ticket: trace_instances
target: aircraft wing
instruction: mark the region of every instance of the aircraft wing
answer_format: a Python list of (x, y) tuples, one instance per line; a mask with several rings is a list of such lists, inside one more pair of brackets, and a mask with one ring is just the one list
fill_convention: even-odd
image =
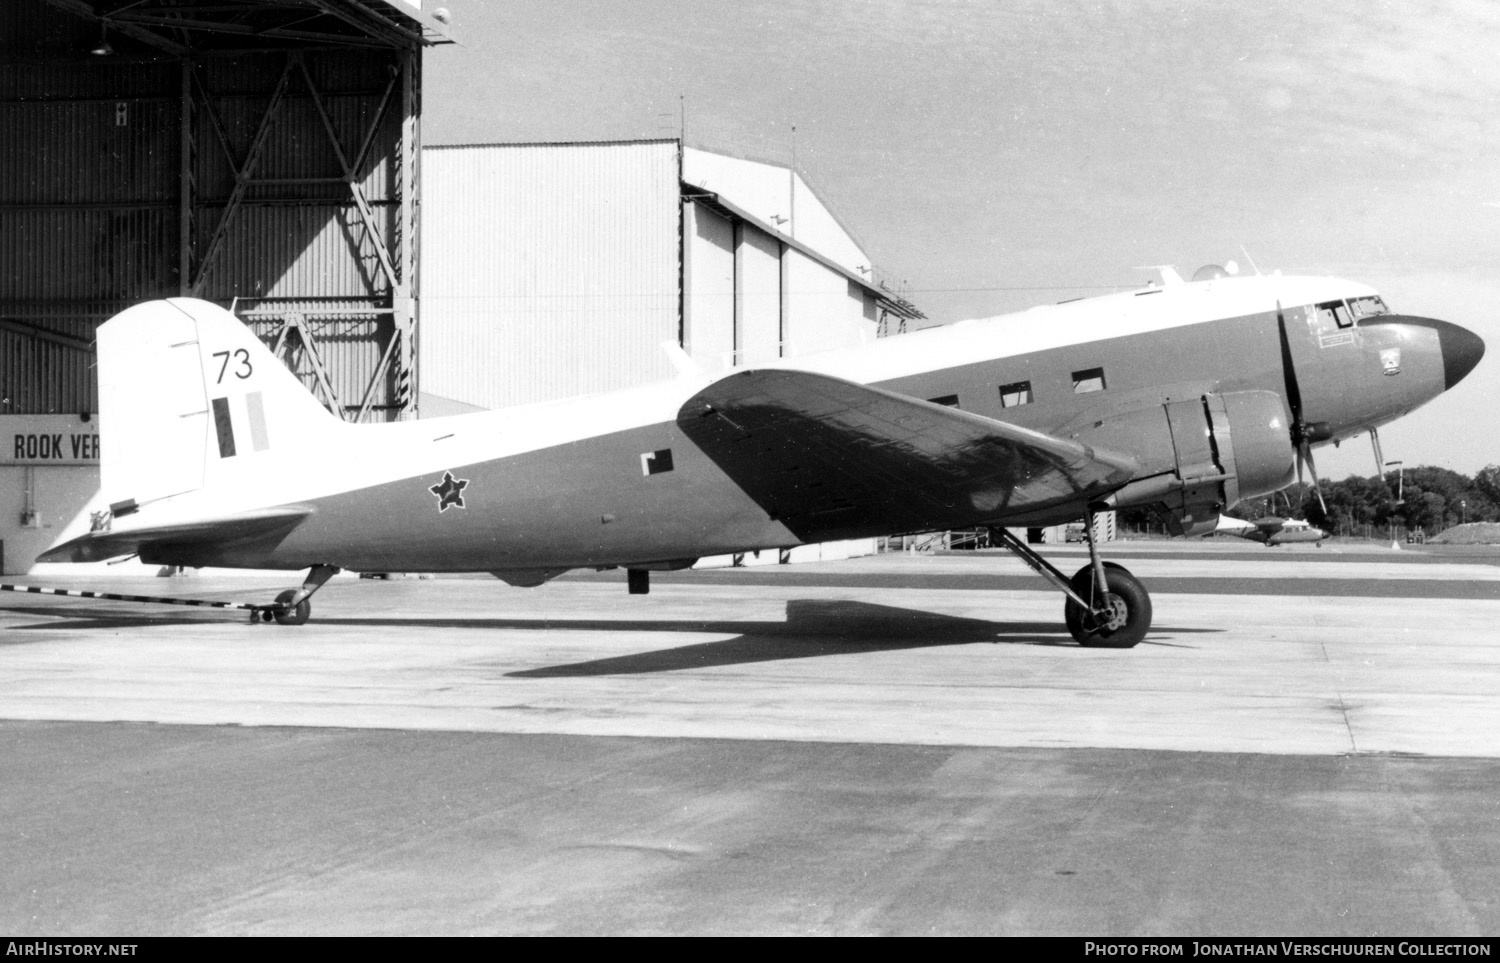
[(93, 562), (141, 552), (155, 545), (220, 547), (264, 541), (279, 542), (311, 512), (310, 508), (295, 506), (241, 513), (220, 517), (164, 525), (90, 532), (54, 546), (37, 558), (38, 562)]
[(682, 406), (676, 419), (680, 429), (774, 519), (805, 541), (934, 530), (1022, 518), (1052, 508), (1083, 504), (1126, 484), (1138, 469), (1131, 458), (966, 412), (828, 376), (794, 370), (756, 369), (729, 375), (696, 394)]

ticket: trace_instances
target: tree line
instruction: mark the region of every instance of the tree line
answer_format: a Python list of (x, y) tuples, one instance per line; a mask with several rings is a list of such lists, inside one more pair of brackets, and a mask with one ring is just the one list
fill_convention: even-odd
[[(1394, 527), (1434, 535), (1463, 522), (1500, 521), (1500, 465), (1491, 464), (1472, 476), (1435, 466), (1421, 466), (1376, 476), (1346, 478), (1336, 482), (1324, 481), (1320, 484), (1328, 508), (1325, 513), (1310, 483), (1297, 483), (1273, 496), (1247, 500), (1235, 507), (1233, 516), (1251, 520), (1269, 515), (1304, 518), (1314, 525), (1340, 535), (1374, 530), (1383, 533)], [(1139, 509), (1122, 513), (1122, 522), (1139, 525), (1145, 523), (1150, 512)]]
[(1500, 521), (1500, 465), (1489, 465), (1472, 477), (1447, 469), (1427, 465), (1379, 476), (1350, 477), (1337, 482), (1325, 482), (1322, 486), (1327, 508), (1325, 513), (1310, 485), (1302, 485), (1300, 509), (1311, 523), (1332, 532), (1348, 531), (1359, 526), (1400, 527), (1433, 535), (1464, 522)]

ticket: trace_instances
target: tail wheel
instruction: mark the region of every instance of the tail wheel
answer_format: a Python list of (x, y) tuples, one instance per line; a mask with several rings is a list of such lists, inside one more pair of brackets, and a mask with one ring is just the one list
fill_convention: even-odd
[(281, 625), (304, 625), (310, 617), (310, 600), (304, 599), (294, 607), (288, 606), (297, 593), (295, 589), (281, 592), (274, 601), (280, 607), (274, 614), (275, 621)]
[[(1106, 562), (1106, 589), (1102, 607), (1104, 611), (1098, 615), (1085, 609), (1069, 598), (1065, 603), (1065, 623), (1074, 639), (1085, 647), (1130, 648), (1138, 644), (1149, 630), (1152, 618), (1152, 605), (1147, 591), (1135, 577), (1122, 567)], [(1094, 598), (1094, 578), (1091, 566), (1085, 566), (1075, 574), (1069, 583), (1076, 593), (1086, 599)]]

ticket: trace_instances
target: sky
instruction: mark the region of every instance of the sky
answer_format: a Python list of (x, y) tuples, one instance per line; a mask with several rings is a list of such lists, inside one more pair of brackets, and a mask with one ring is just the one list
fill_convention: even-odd
[[(1138, 265), (1174, 264), (1185, 277), (1208, 262), (1348, 278), (1377, 287), (1395, 311), (1462, 323), (1485, 339), (1491, 353), (1459, 387), (1380, 432), (1386, 458), (1473, 472), (1500, 461), (1500, 56), (1500, 3), (1476, 2), (1207, 3), (914, 0), (559, 0), (530, 4), (443, 0), (461, 44), (430, 50), (424, 64), (423, 138), (427, 145), (684, 137), (694, 147), (796, 167), (867, 252), (883, 278), (907, 286), (907, 296), (934, 321), (947, 322), (1137, 286), (1152, 276)], [(1325, 477), (1373, 474), (1375, 462), (1366, 438), (1317, 453)]]

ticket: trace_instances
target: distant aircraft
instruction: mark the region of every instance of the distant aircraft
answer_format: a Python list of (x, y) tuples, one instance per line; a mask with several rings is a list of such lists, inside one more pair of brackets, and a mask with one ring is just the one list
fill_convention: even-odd
[(1217, 533), (1227, 534), (1263, 543), (1269, 547), (1296, 542), (1314, 542), (1321, 546), (1322, 541), (1328, 537), (1328, 533), (1304, 520), (1282, 518), (1275, 516), (1268, 516), (1251, 521), (1221, 515), (1216, 529)]
[(1312, 447), (1386, 424), (1456, 385), (1482, 358), (1483, 341), (1452, 323), (1391, 313), (1373, 289), (1340, 279), (1286, 276), (1224, 277), (1222, 269), (1189, 283), (1165, 268), (1161, 285), (936, 328), (726, 374), (684, 373), (675, 380), (594, 396), (439, 419), (351, 425), (331, 415), (243, 324), (220, 306), (187, 298), (131, 307), (98, 328), (102, 491), (40, 560), (88, 562), (135, 553), (148, 564), (309, 570), (300, 588), (285, 590), (263, 614), (287, 625), (307, 621), (310, 597), (337, 571), (488, 571), (514, 585), (535, 586), (573, 567), (624, 567), (631, 593), (647, 592), (649, 571), (684, 568), (698, 557), (834, 540), (983, 526), (1065, 595), (1064, 620), (1073, 637), (1086, 646), (1134, 647), (1150, 628), (1152, 603), (1144, 586), (1122, 567), (1104, 561), (1090, 537), (1090, 563), (1068, 577), (1006, 529), (1067, 523), (1108, 509), (1153, 505), (1176, 533), (1205, 534), (1236, 503), (1286, 487), (1304, 463), (1314, 473)]

